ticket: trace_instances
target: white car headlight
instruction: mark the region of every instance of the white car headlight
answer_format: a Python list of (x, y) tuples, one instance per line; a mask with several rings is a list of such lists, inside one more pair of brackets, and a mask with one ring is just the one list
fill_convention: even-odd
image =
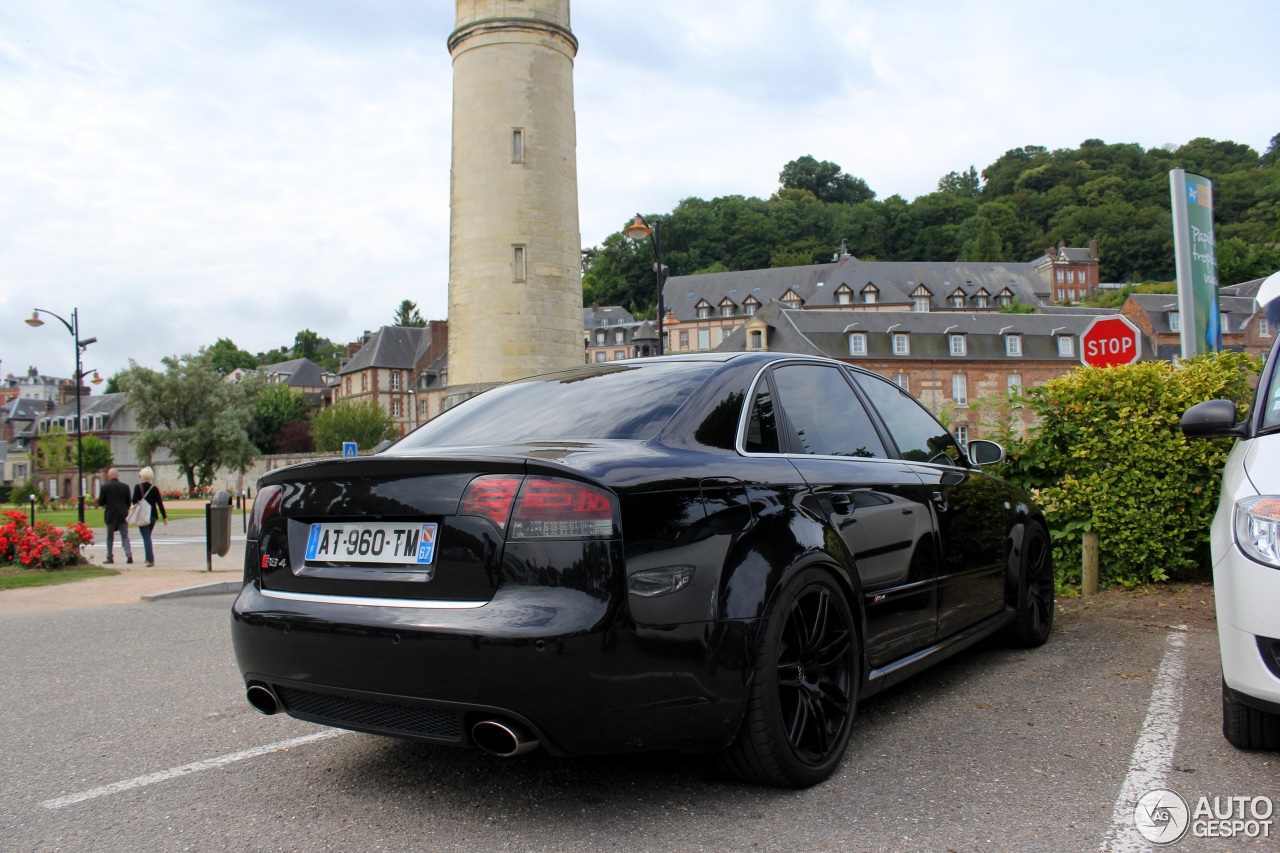
[(1247, 498), (1237, 501), (1234, 508), (1234, 523), (1236, 543), (1245, 554), (1255, 561), (1276, 568), (1280, 568), (1280, 496), (1262, 495)]

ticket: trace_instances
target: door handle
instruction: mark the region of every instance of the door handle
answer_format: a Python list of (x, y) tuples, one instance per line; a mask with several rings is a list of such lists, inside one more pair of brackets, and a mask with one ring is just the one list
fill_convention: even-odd
[(948, 504), (943, 493), (939, 491), (934, 491), (931, 496), (931, 500), (934, 504), (938, 512), (946, 512)]

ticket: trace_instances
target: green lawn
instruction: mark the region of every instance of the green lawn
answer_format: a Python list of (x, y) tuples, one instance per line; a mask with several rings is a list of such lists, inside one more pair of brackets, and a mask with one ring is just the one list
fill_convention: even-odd
[(110, 576), (119, 574), (117, 570), (95, 567), (73, 567), (51, 570), (5, 567), (0, 569), (0, 591), (17, 588), (60, 584), (93, 578)]
[[(42, 510), (37, 506), (36, 521), (48, 521), (57, 527), (64, 528), (70, 523), (78, 519), (77, 509), (59, 510)], [(190, 518), (204, 518), (204, 507), (182, 508), (166, 508), (167, 515), (170, 520)], [(105, 528), (102, 508), (86, 506), (85, 521), (90, 528)], [(1, 506), (4, 511), (20, 511), (29, 517), (30, 505)]]

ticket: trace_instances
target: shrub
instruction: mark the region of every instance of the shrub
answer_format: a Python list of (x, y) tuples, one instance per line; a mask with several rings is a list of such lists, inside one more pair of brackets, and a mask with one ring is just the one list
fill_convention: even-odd
[(1131, 585), (1200, 576), (1209, 569), (1208, 532), (1219, 494), (1219, 479), (1232, 439), (1187, 441), (1180, 432), (1180, 415), (1193, 404), (1215, 398), (1232, 399), (1243, 412), (1261, 362), (1242, 353), (1225, 352), (1174, 363), (1157, 361), (1107, 368), (1082, 368), (1027, 392), (1027, 401), (1042, 421), (1039, 429), (1026, 440), (1012, 444), (1003, 474), (1037, 493), (1054, 533), (1054, 555), (1061, 587), (1079, 583), (1081, 557), (1080, 532), (1094, 530), (1100, 538), (1100, 574), (1103, 585)]
[(65, 533), (47, 522), (39, 521), (31, 526), (25, 513), (9, 510), (3, 516), (9, 520), (0, 525), (0, 564), (18, 564), (26, 568), (54, 569), (79, 563), (83, 546), (93, 542), (93, 532), (84, 524), (78, 521), (70, 524)]

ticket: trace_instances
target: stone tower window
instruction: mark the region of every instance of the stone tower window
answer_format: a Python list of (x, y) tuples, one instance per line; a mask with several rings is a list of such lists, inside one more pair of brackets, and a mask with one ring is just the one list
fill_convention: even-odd
[(526, 267), (525, 246), (516, 244), (513, 248), (513, 281), (518, 282), (522, 282), (526, 280)]
[(512, 133), (512, 164), (524, 164), (524, 128), (513, 128)]

